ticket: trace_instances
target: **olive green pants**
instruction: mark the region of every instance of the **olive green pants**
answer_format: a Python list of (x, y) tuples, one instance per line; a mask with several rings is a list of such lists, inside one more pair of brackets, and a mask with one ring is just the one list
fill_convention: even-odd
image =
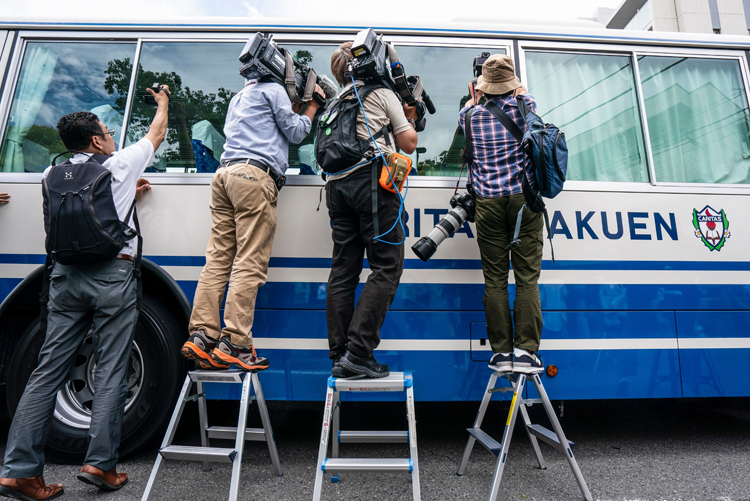
[[(521, 242), (510, 250), (504, 249), (513, 238), (518, 212), (525, 203), (522, 193), (508, 197), (490, 198), (476, 197), (476, 223), (485, 285), (484, 304), (486, 313), (488, 337), (494, 354), (512, 352), (514, 347), (534, 352), (538, 350), (541, 336), (542, 324), (541, 304), (538, 284), (541, 268), (543, 241), (543, 218), (541, 213), (533, 213), (528, 208), (524, 208), (519, 238)], [(516, 289), (513, 317), (512, 317), (507, 292), (509, 269), (512, 262)]]

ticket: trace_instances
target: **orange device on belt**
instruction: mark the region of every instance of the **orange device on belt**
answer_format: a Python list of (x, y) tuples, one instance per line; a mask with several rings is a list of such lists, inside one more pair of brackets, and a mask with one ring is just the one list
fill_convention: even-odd
[(379, 181), (381, 186), (385, 189), (395, 193), (402, 190), (404, 184), (411, 170), (412, 164), (412, 159), (400, 153), (391, 153), (386, 156), (386, 163), (383, 165)]

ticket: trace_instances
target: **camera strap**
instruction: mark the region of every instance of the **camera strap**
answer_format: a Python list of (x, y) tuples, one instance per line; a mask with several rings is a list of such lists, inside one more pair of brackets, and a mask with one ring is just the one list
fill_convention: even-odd
[(295, 104), (302, 104), (312, 99), (317, 79), (317, 75), (312, 68), (308, 68), (307, 79), (305, 83), (305, 89), (303, 97), (300, 99), (296, 91), (295, 63), (291, 55), (288, 51), (285, 51), (285, 58), (286, 62), (285, 69), (285, 85), (291, 101)]

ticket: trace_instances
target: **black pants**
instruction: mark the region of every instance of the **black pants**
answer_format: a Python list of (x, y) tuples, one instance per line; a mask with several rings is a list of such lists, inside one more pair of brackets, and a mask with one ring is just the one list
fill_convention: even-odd
[[(380, 341), (379, 332), (396, 292), (403, 269), (404, 257), (404, 245), (392, 245), (374, 241), (371, 186), (372, 169), (368, 165), (345, 178), (327, 183), (326, 200), (332, 224), (333, 251), (331, 271), (328, 282), (326, 305), (330, 359), (342, 355), (347, 349), (356, 356), (370, 357)], [(385, 233), (397, 221), (400, 203), (399, 196), (377, 185), (379, 232)], [(365, 251), (371, 271), (355, 308), (355, 293), (363, 267)], [(405, 238), (400, 224), (396, 224), (395, 229), (382, 239), (392, 242), (400, 242)]]

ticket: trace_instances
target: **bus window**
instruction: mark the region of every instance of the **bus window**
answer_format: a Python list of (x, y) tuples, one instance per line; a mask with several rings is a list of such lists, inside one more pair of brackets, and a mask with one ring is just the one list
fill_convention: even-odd
[(144, 42), (142, 46), (132, 109), (129, 119), (126, 141), (129, 145), (145, 136), (155, 113), (155, 106), (145, 102), (146, 88), (156, 82), (170, 86), (171, 95), (169, 121), (166, 139), (156, 152), (154, 163), (147, 171), (179, 173), (194, 172), (214, 172), (218, 166), (225, 140), (223, 128), (230, 99), (244, 86), (244, 79), (240, 77), (238, 56), (245, 44), (238, 42)]
[(506, 54), (505, 48), (465, 48), (410, 46), (396, 46), (400, 60), (409, 74), (420, 75), (426, 91), (431, 98), (436, 108), (436, 114), (427, 116), (427, 122), (425, 130), (419, 134), (418, 152), (412, 156), (420, 176), (458, 176), (463, 164), (463, 151), (465, 147), (465, 140), (462, 129), (458, 125), (458, 113), (469, 98), (468, 85), (473, 77), (472, 64), (474, 58), (487, 51), (493, 54)]
[(639, 67), (654, 163), (656, 180), (661, 182), (750, 184), (750, 129), (748, 125), (748, 103), (738, 60), (680, 57), (639, 56)]
[[(135, 53), (135, 43), (77, 42), (37, 42), (30, 41), (26, 45), (0, 154), (0, 172), (41, 172), (50, 164), (53, 157), (66, 150), (56, 130), (57, 120), (64, 115), (76, 111), (89, 111), (95, 113), (106, 126), (116, 131), (115, 139), (117, 143), (123, 124), (123, 116), (132, 69), (132, 59)], [(115, 74), (123, 74), (124, 86), (115, 86), (112, 79)]]
[(565, 132), (569, 153), (567, 176), (569, 180), (633, 182), (649, 182), (631, 60), (630, 56), (527, 51), (525, 56), (528, 90), (536, 99), (540, 115), (548, 122), (555, 123)]

